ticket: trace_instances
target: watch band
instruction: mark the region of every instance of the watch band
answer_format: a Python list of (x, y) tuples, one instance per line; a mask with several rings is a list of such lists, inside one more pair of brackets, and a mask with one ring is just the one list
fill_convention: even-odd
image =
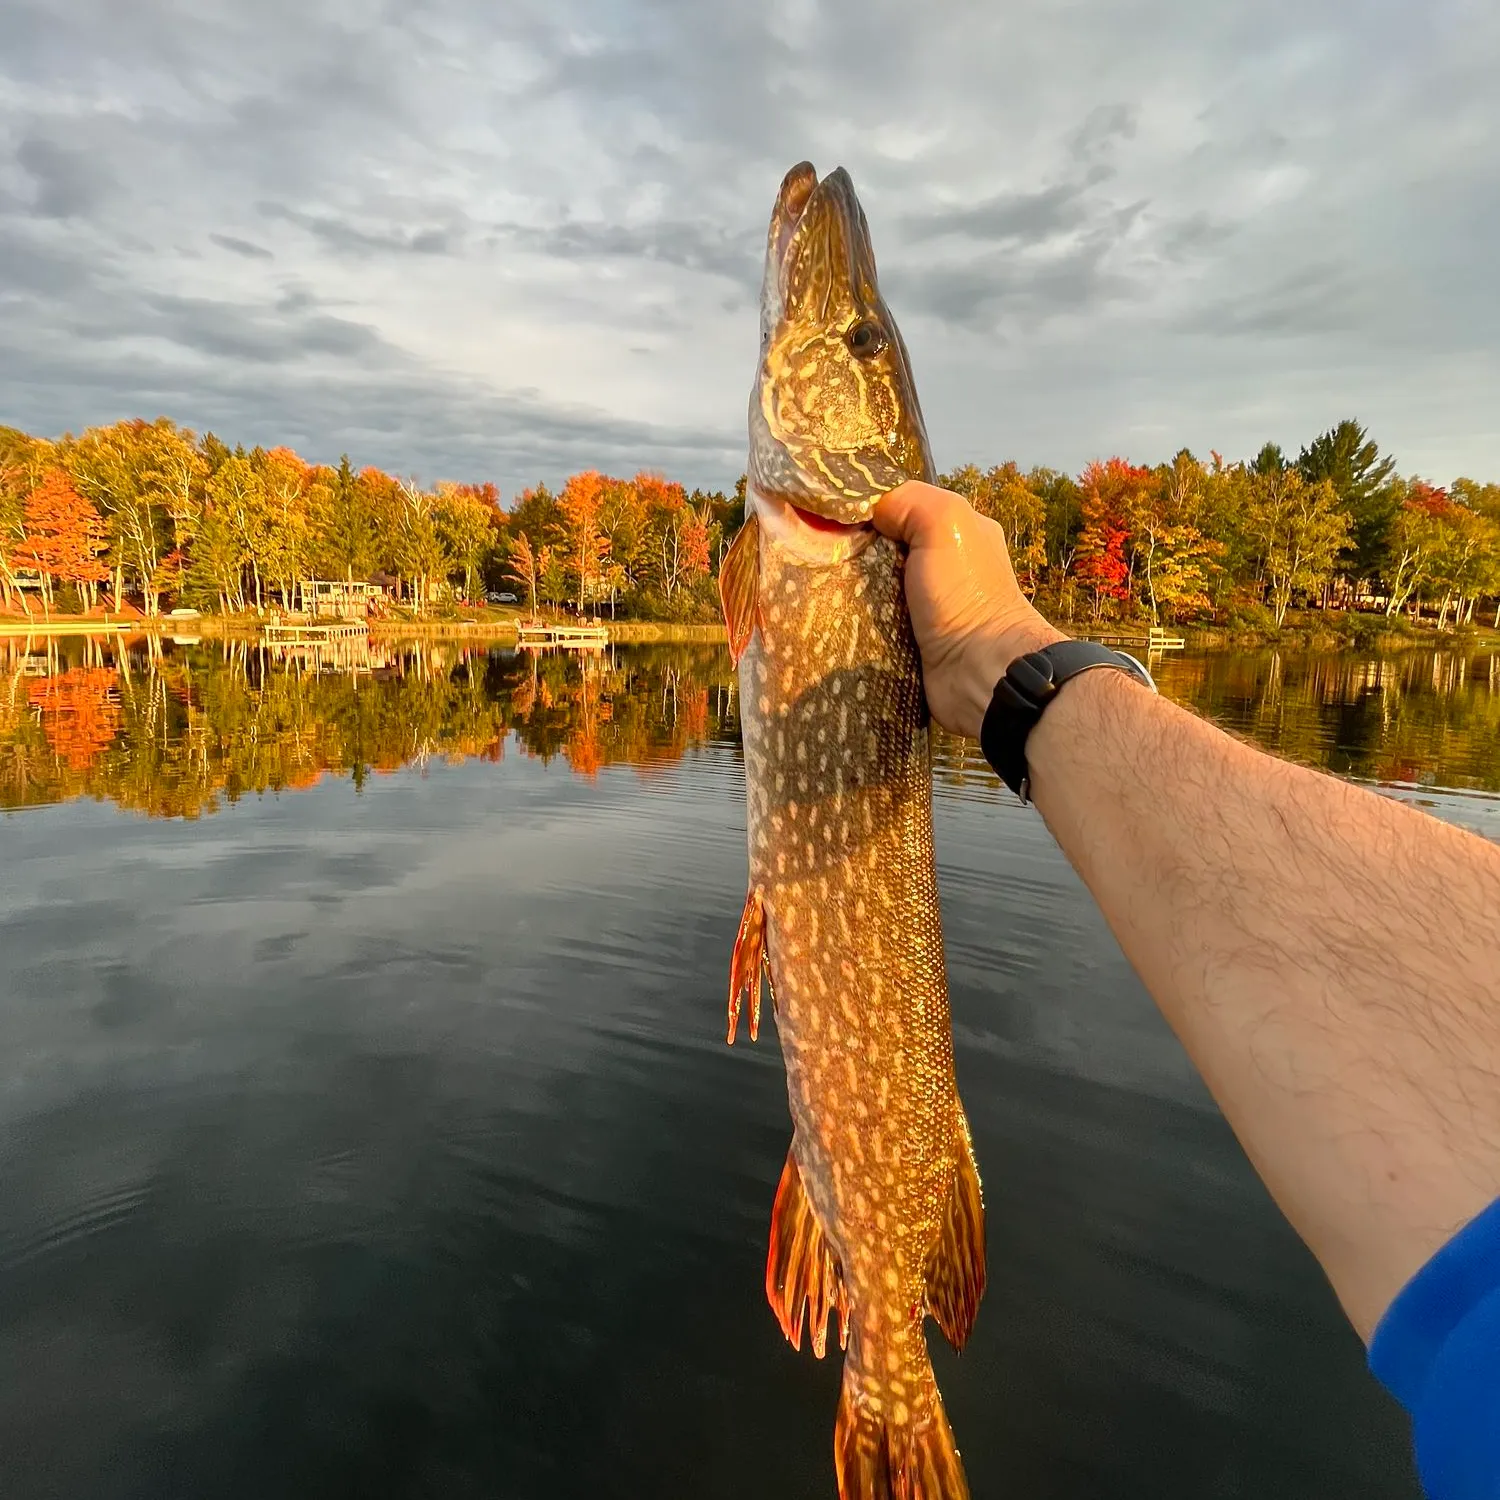
[(1087, 640), (1063, 640), (1015, 659), (997, 684), (981, 728), (980, 747), (988, 763), (1024, 803), (1030, 800), (1029, 772), (1025, 752), (1028, 736), (1062, 686), (1081, 673), (1101, 667), (1122, 671), (1155, 693), (1155, 684), (1147, 668), (1134, 657)]

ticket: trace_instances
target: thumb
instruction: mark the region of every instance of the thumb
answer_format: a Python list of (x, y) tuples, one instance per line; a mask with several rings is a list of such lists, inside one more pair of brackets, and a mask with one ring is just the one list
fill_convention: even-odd
[(970, 509), (961, 496), (920, 480), (908, 480), (882, 497), (871, 518), (876, 529), (888, 538), (904, 543), (908, 548), (932, 541), (939, 535), (951, 531), (956, 520), (953, 511)]

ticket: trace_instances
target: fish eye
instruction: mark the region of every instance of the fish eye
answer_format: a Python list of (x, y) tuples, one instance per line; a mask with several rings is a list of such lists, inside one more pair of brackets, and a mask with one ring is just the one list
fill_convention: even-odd
[(849, 349), (857, 358), (868, 359), (878, 355), (887, 345), (886, 335), (878, 323), (866, 320), (856, 324), (846, 335), (846, 342)]

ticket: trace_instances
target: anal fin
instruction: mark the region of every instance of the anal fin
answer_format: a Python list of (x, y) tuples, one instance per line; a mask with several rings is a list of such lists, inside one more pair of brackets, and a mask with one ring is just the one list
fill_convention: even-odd
[(719, 592), (728, 632), (729, 649), (733, 663), (737, 663), (749, 644), (757, 622), (759, 587), (759, 520), (752, 514), (736, 536), (722, 561), (719, 578)]
[(957, 1108), (956, 1142), (957, 1168), (944, 1212), (940, 1236), (929, 1258), (927, 1270), (928, 1307), (949, 1343), (961, 1351), (972, 1329), (985, 1286), (985, 1224), (983, 1200), (968, 1123), (961, 1107)]
[(827, 1324), (830, 1311), (838, 1310), (840, 1346), (848, 1347), (849, 1304), (841, 1269), (808, 1198), (794, 1153), (789, 1151), (773, 1207), (766, 1275), (766, 1295), (784, 1333), (794, 1349), (800, 1349), (805, 1309), (813, 1352), (820, 1360), (826, 1352)]

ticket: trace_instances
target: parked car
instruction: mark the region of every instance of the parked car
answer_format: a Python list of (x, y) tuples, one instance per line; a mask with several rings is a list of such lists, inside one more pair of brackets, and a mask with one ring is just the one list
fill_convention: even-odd
[(509, 592), (492, 592), (487, 595), (488, 601), (493, 604), (513, 604), (519, 602), (516, 594)]

